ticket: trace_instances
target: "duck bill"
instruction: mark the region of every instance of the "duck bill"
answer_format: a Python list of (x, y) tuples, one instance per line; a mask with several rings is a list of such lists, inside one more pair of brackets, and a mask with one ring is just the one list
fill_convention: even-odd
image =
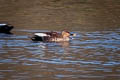
[(69, 35), (71, 35), (71, 36), (75, 37), (77, 35), (74, 33)]

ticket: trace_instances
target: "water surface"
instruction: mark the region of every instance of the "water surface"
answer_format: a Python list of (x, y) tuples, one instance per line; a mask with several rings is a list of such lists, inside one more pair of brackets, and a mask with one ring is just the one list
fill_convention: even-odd
[(31, 35), (35, 32), (40, 32), (44, 30), (19, 30), (15, 29), (13, 35), (4, 34), (0, 34), (0, 80), (53, 80), (57, 79), (64, 80), (74, 80), (72, 79), (79, 80), (119, 80), (120, 78), (120, 29), (114, 30), (94, 31), (89, 32), (83, 31), (72, 31), (78, 35), (69, 42), (34, 42), (30, 40)]

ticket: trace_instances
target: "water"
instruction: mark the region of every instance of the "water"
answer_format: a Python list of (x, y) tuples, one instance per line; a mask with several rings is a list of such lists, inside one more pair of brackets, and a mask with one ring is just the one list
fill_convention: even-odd
[[(65, 80), (74, 80), (72, 79), (79, 80), (120, 80), (120, 36), (120, 0), (0, 0), (0, 23), (8, 23), (14, 26), (13, 35), (4, 34), (0, 34), (0, 80), (58, 80), (56, 79)], [(33, 32), (37, 32), (45, 30), (63, 30), (66, 29), (76, 33), (78, 37), (74, 37), (70, 42), (57, 42), (59, 43), (51, 42), (53, 43), (47, 42), (32, 42), (30, 38)]]
[(78, 35), (69, 42), (34, 42), (30, 40), (30, 38), (33, 33), (34, 32), (38, 32), (42, 30), (13, 30), (14, 34), (12, 35), (4, 34), (0, 34), (0, 80), (58, 80), (56, 79), (65, 80), (74, 80), (72, 79), (79, 80), (119, 80), (120, 78), (120, 29), (116, 29), (118, 30), (96, 31), (87, 32), (85, 31), (72, 31)]

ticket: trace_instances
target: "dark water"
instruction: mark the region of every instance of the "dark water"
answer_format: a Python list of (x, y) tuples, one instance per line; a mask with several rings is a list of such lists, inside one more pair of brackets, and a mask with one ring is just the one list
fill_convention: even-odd
[(12, 35), (4, 34), (0, 34), (0, 80), (53, 80), (57, 79), (64, 80), (74, 80), (72, 79), (79, 80), (120, 80), (120, 29), (116, 29), (118, 30), (95, 31), (88, 32), (84, 31), (73, 31), (78, 35), (69, 42), (57, 42), (59, 43), (51, 42), (53, 43), (47, 42), (46, 43), (40, 42), (33, 42), (28, 38), (31, 36), (33, 32), (38, 32), (41, 30), (13, 30), (14, 34)]

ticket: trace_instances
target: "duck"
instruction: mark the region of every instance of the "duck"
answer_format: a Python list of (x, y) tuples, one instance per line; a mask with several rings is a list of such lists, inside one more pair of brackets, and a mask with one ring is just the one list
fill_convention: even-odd
[(49, 42), (47, 41), (57, 42), (66, 41), (70, 41), (70, 36), (76, 36), (76, 34), (71, 34), (69, 31), (63, 30), (61, 33), (53, 31), (49, 32), (44, 32), (34, 33), (34, 34), (32, 38), (31, 37), (32, 41), (44, 41), (47, 42), (45, 41)]
[(9, 24), (3, 23), (1, 24), (0, 22), (0, 33), (12, 34), (11, 33), (10, 31), (14, 28), (13, 26)]

